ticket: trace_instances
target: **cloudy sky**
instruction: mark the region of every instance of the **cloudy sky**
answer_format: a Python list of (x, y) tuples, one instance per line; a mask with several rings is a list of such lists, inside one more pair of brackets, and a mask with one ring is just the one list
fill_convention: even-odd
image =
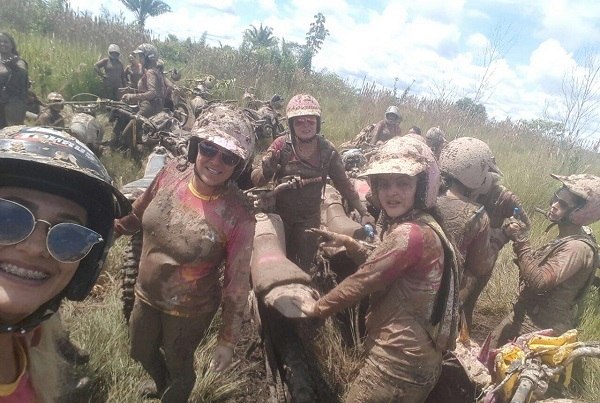
[[(302, 43), (316, 12), (324, 13), (330, 34), (313, 63), (313, 68), (333, 71), (357, 85), (365, 80), (390, 87), (398, 77), (400, 91), (412, 83), (411, 91), (419, 95), (434, 97), (447, 96), (454, 100), (464, 96), (474, 98), (478, 87), (487, 77), (481, 101), (491, 116), (497, 119), (531, 119), (555, 116), (562, 102), (561, 85), (564, 75), (573, 76), (573, 71), (584, 66), (584, 51), (600, 47), (600, 2), (596, 0), (498, 0), (478, 1), (456, 0), (368, 0), (166, 0), (174, 12), (148, 19), (146, 26), (158, 35), (174, 34), (182, 38), (199, 38), (205, 30), (210, 44), (239, 46), (245, 29), (252, 24), (272, 26), (275, 37)], [(113, 14), (122, 13), (127, 20), (133, 20), (133, 15), (117, 0), (70, 0), (73, 9), (86, 10), (98, 14), (103, 6)], [(488, 63), (491, 48), (495, 50), (492, 63)]]

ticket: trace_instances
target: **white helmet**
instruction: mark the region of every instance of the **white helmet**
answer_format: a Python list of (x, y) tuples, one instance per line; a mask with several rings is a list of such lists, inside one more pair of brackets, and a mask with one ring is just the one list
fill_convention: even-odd
[(449, 142), (443, 149), (440, 156), (439, 162), (442, 173), (448, 175), (457, 180), (467, 188), (472, 191), (477, 190), (482, 187), (486, 183), (493, 180), (492, 175), (494, 173), (502, 175), (502, 173), (496, 164), (494, 155), (486, 143), (478, 139), (470, 137), (462, 137)]
[(114, 44), (110, 44), (108, 48), (108, 53), (118, 53), (120, 56), (120, 47), (118, 45)]

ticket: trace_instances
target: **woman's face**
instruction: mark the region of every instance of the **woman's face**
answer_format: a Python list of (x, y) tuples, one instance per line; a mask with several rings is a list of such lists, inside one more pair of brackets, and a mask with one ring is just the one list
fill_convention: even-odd
[[(205, 141), (201, 141), (198, 145), (198, 152), (195, 164), (195, 171), (196, 175), (200, 180), (195, 182), (201, 193), (211, 194), (215, 187), (220, 187), (231, 177), (237, 165), (241, 163), (241, 159), (229, 151), (211, 142)], [(237, 161), (236, 165), (232, 165), (234, 161)]]
[(398, 174), (377, 175), (377, 195), (382, 207), (390, 218), (400, 217), (408, 212), (413, 208), (415, 201), (415, 197), (417, 185), (417, 177)]
[(315, 137), (317, 133), (317, 117), (308, 115), (306, 116), (300, 116), (292, 118), (292, 123), (294, 130), (295, 135), (301, 140), (308, 141)]
[(556, 192), (550, 204), (550, 208), (547, 214), (548, 219), (552, 222), (560, 222), (564, 219), (568, 218), (568, 216), (578, 205), (579, 201), (577, 197), (566, 189), (563, 188)]
[[(42, 222), (37, 222), (33, 232), (29, 237), (15, 245), (0, 245), (0, 321), (7, 323), (15, 323), (26, 317), (37, 310), (40, 306), (62, 292), (71, 280), (78, 268), (79, 262), (71, 263), (63, 263), (56, 260), (49, 254), (46, 244), (48, 225)], [(56, 224), (62, 222), (72, 222), (82, 225), (86, 224), (87, 214), (85, 209), (78, 204), (68, 199), (32, 189), (13, 187), (0, 187), (0, 197), (19, 203), (31, 210), (35, 217)]]

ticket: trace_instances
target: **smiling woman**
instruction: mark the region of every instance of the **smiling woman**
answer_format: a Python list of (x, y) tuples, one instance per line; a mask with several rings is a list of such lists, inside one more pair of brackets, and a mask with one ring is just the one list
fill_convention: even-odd
[[(187, 164), (175, 160), (161, 171), (147, 190), (133, 203), (133, 213), (115, 223), (118, 234), (132, 234), (143, 230), (143, 241), (139, 273), (135, 288), (136, 300), (130, 319), (131, 357), (140, 362), (153, 380), (141, 384), (140, 391), (145, 397), (160, 397), (163, 402), (187, 402), (196, 380), (194, 365), (194, 352), (201, 342), (221, 302), (223, 307), (222, 322), (211, 366), (214, 371), (223, 371), (231, 364), (234, 346), (240, 334), (242, 319), (250, 284), (248, 263), (251, 257), (254, 234), (254, 218), (250, 206), (233, 181), (250, 161), (254, 148), (254, 134), (247, 119), (240, 110), (224, 106), (218, 106), (207, 112), (194, 125), (188, 147)], [(223, 288), (219, 280), (223, 263), (225, 278)]]
[[(63, 299), (82, 300), (87, 296), (99, 274), (112, 239), (112, 221), (129, 211), (130, 207), (125, 197), (113, 187), (111, 179), (97, 157), (82, 144), (65, 133), (51, 129), (14, 126), (0, 130), (0, 355), (2, 362), (0, 369), (0, 401), (15, 402), (54, 401), (59, 393), (59, 362), (54, 353), (54, 343), (46, 341), (54, 336), (44, 322), (56, 312)], [(43, 355), (43, 374), (36, 372)], [(48, 361), (48, 356), (56, 358)]]

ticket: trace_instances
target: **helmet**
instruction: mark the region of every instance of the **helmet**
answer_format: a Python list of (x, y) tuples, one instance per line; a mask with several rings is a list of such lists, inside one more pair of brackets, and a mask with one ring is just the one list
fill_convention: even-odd
[(61, 95), (57, 92), (51, 92), (46, 98), (47, 102), (52, 104), (57, 103), (61, 103), (65, 102), (65, 100), (62, 95)]
[[(439, 167), (432, 152), (426, 144), (414, 138), (408, 137), (394, 137), (385, 143), (378, 149), (365, 170), (359, 177), (371, 180), (371, 176), (385, 174), (401, 174), (411, 176), (416, 176), (424, 172), (423, 177), (417, 185), (417, 194), (415, 202), (418, 207), (426, 209), (435, 205), (441, 180)], [(376, 197), (375, 189), (373, 189), (373, 196)]]
[(140, 45), (132, 52), (135, 54), (140, 54), (144, 56), (145, 61), (151, 60), (158, 61), (159, 57), (157, 47), (149, 43), (145, 43)]
[(386, 120), (402, 122), (402, 117), (400, 114), (398, 107), (392, 105), (388, 107), (385, 113), (385, 116)]
[(206, 76), (203, 83), (205, 88), (208, 89), (213, 89), (216, 83), (216, 79), (213, 75), (209, 75), (207, 76)]
[(64, 102), (64, 98), (60, 93), (54, 92), (52, 92), (47, 95), (47, 102), (50, 103), (62, 103)]
[(271, 106), (275, 109), (279, 109), (283, 106), (284, 98), (281, 96), (277, 94), (275, 94), (271, 97), (270, 102)]
[(446, 141), (445, 134), (445, 133), (441, 128), (437, 127), (431, 127), (426, 133), (425, 137), (428, 145), (436, 145), (445, 141)]
[(110, 176), (98, 158), (82, 143), (65, 132), (50, 128), (18, 126), (11, 126), (0, 130), (0, 183), (4, 186), (12, 186), (32, 188), (67, 198), (74, 201), (84, 207), (88, 215), (88, 226), (100, 234), (105, 241), (94, 246), (91, 251), (80, 263), (72, 279), (64, 291), (17, 325), (22, 330), (27, 330), (35, 326), (49, 316), (47, 311), (55, 312), (58, 308), (63, 297), (77, 301), (82, 300), (88, 295), (100, 272), (112, 241), (114, 219), (128, 214), (131, 210), (131, 205), (123, 194), (113, 186)]
[(569, 216), (569, 221), (576, 225), (589, 225), (596, 221), (600, 220), (600, 177), (589, 174), (578, 174), (566, 176), (551, 174), (553, 178), (559, 180), (568, 191), (585, 200), (585, 204), (581, 207), (574, 209)]
[(286, 109), (286, 113), (290, 129), (293, 134), (293, 126), (291, 122), (292, 118), (300, 116), (317, 116), (317, 133), (320, 133), (321, 119), (321, 108), (317, 100), (312, 96), (308, 94), (299, 94), (292, 97), (288, 103)]
[(108, 48), (108, 52), (109, 54), (114, 52), (119, 54), (121, 53), (120, 50), (119, 46), (115, 44), (110, 44)]
[(158, 69), (162, 72), (164, 68), (164, 60), (163, 60), (159, 58), (158, 60), (157, 58), (157, 62), (156, 64)]
[(440, 156), (439, 162), (442, 173), (450, 176), (458, 181), (471, 191), (479, 189), (485, 183), (492, 180), (490, 173), (503, 174), (497, 166), (492, 152), (487, 144), (479, 139), (468, 137), (462, 137), (449, 142), (443, 149)]
[(202, 114), (202, 117), (196, 120), (191, 130), (191, 135), (188, 148), (188, 162), (195, 163), (198, 151), (198, 143), (202, 140), (207, 140), (229, 151), (243, 159), (244, 163), (237, 166), (232, 176), (233, 180), (237, 178), (253, 158), (255, 142), (255, 136), (250, 122), (243, 112), (230, 105), (217, 105), (208, 111)]

